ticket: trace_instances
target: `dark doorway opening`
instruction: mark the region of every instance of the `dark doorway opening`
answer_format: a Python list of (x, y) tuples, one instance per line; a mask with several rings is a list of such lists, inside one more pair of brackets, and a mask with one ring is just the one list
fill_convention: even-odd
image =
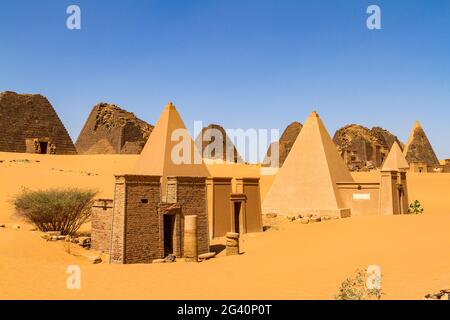
[(241, 207), (241, 203), (239, 202), (234, 202), (234, 232), (236, 233), (240, 233), (240, 219)]
[(41, 142), (40, 140), (39, 144), (40, 148), (40, 154), (47, 154), (48, 148), (48, 142)]
[(164, 215), (164, 256), (166, 257), (169, 255), (174, 254), (174, 241), (175, 219), (175, 215), (166, 215), (168, 214)]

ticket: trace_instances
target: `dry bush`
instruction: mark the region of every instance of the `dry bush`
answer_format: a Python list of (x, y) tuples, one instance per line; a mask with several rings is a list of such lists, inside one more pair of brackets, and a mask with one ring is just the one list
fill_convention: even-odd
[(97, 192), (90, 190), (84, 190), (73, 188), (68, 189), (58, 190), (55, 189), (34, 191), (27, 190), (23, 190), (21, 194), (16, 197), (14, 204), (18, 215), (34, 225), (40, 230), (44, 232), (51, 231), (60, 231), (62, 235), (74, 235), (79, 228), (90, 218), (92, 205)]

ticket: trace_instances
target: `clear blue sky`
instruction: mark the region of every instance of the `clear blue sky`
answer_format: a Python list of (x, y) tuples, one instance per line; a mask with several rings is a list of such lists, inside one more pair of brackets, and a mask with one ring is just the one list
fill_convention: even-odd
[[(49, 98), (75, 141), (93, 105), (99, 102), (115, 103), (153, 124), (168, 100), (176, 104), (187, 125), (191, 128), (194, 120), (220, 124), (227, 128), (284, 128), (295, 119), (302, 123), (313, 109), (318, 110), (331, 134), (340, 127), (349, 123), (384, 127), (406, 140), (414, 121), (421, 121), (440, 158), (450, 157), (450, 0), (407, 0), (371, 1), (353, 0), (315, 1), (283, 0), (191, 0), (130, 1), (0, 0), (0, 91), (8, 90), (23, 93), (41, 93)], [(66, 28), (66, 7), (71, 4), (80, 5), (82, 12), (82, 31), (71, 31)], [(369, 4), (378, 4), (382, 11), (382, 30), (372, 32), (366, 28), (366, 10)]]

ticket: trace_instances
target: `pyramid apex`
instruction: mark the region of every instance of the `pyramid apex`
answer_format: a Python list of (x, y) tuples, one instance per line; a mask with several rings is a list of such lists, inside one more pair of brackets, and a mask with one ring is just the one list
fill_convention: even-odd
[(409, 169), (409, 165), (397, 141), (395, 141), (385, 161), (381, 170), (382, 171), (399, 171)]
[(175, 105), (171, 102), (170, 102), (166, 105), (165, 110), (176, 110), (176, 109)]
[(416, 121), (414, 124), (414, 125), (413, 129), (417, 129), (422, 128), (422, 126), (420, 122), (421, 121)]
[(318, 113), (316, 112), (318, 111), (313, 111), (310, 115), (309, 117), (312, 118), (312, 117), (316, 118), (320, 118)]

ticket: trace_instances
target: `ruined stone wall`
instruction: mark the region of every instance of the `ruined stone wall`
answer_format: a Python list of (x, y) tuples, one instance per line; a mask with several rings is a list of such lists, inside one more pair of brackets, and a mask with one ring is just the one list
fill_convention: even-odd
[[(199, 254), (208, 253), (209, 251), (209, 243), (208, 220), (207, 208), (206, 187), (206, 178), (194, 177), (168, 177), (168, 183), (167, 187), (168, 193), (167, 198), (167, 202), (175, 202), (180, 205), (183, 216), (192, 215), (197, 215), (198, 241), (198, 250)], [(184, 228), (182, 228), (182, 236), (184, 239)]]
[(7, 152), (18, 152), (23, 153), (27, 152), (26, 143), (26, 139), (41, 139), (53, 143), (55, 147), (54, 154), (76, 154), (76, 150), (72, 141), (66, 129), (48, 100), (43, 95), (19, 94), (12, 92), (4, 92), (0, 94), (0, 151)]
[(127, 175), (125, 176), (116, 176), (116, 182), (115, 199), (113, 217), (113, 236), (111, 262), (129, 264), (135, 263), (149, 263), (155, 259), (161, 258), (158, 206), (161, 198), (160, 185), (160, 177), (154, 176), (140, 176)]
[(111, 233), (112, 223), (113, 209), (114, 205), (112, 199), (97, 199), (92, 208), (91, 225), (92, 223), (91, 232), (91, 248), (95, 250), (100, 251), (105, 253), (109, 253), (111, 240)]

